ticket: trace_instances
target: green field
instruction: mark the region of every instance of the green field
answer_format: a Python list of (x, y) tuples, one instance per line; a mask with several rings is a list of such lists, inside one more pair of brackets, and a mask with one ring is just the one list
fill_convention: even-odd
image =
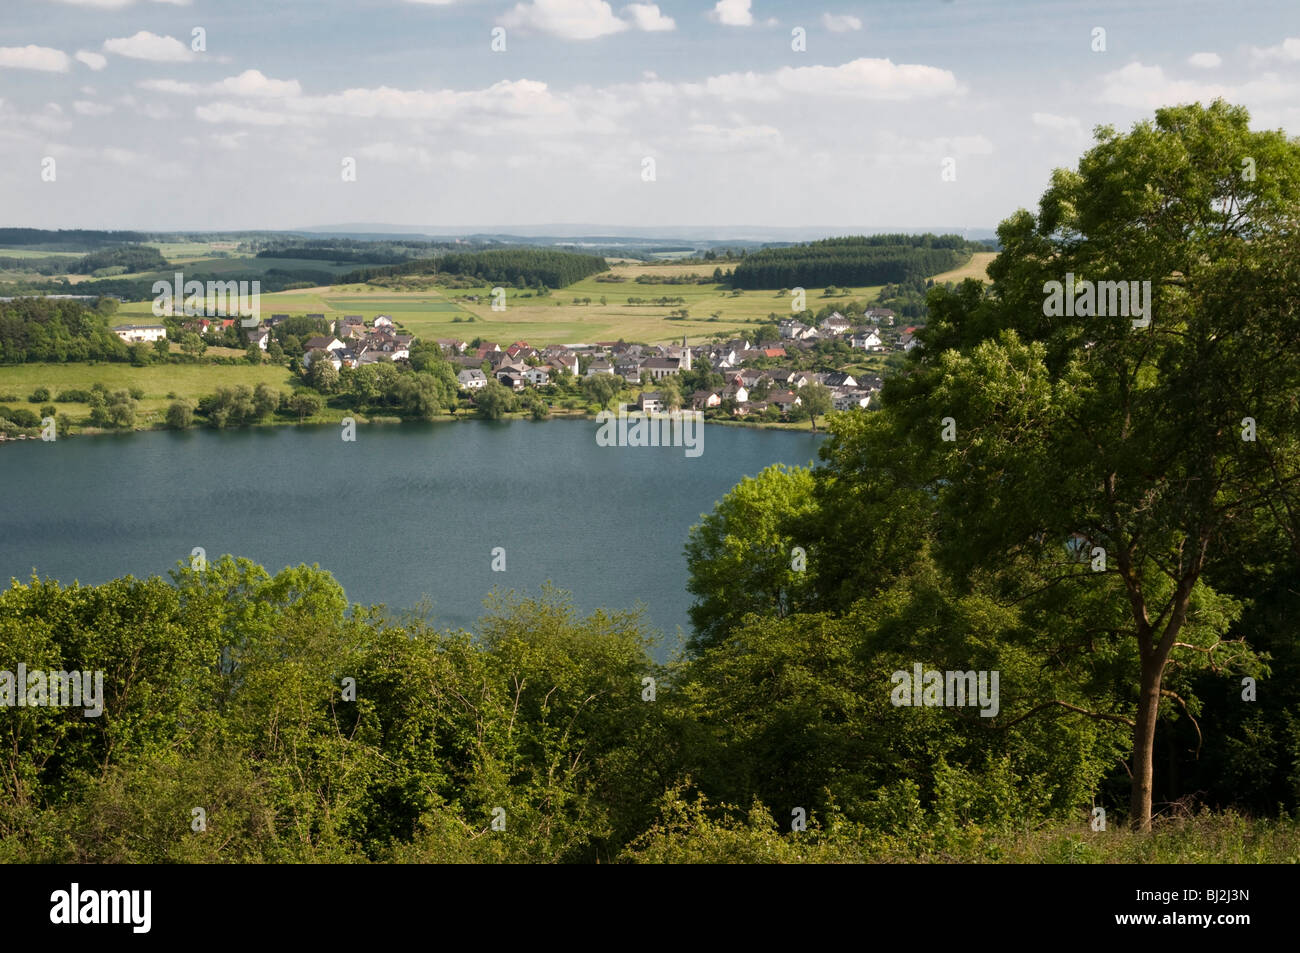
[[(414, 278), (412, 290), (392, 290), (370, 285), (332, 285), (261, 295), (261, 315), (319, 313), (330, 319), (357, 313), (369, 320), (384, 312), (421, 340), (452, 337), (469, 341), (479, 337), (504, 344), (523, 339), (534, 345), (623, 339), (651, 343), (678, 341), (684, 336), (693, 342), (751, 333), (773, 313), (780, 317), (790, 314), (791, 297), (776, 290), (732, 292), (717, 284), (650, 284), (637, 282), (637, 276), (711, 276), (716, 263), (699, 261), (652, 264), (616, 260), (609, 271), (539, 297), (528, 291), (506, 288), (506, 311), (491, 310), (491, 287), (447, 288)], [(312, 268), (340, 273), (354, 268), (303, 259), (237, 259), (203, 261), (203, 272), (216, 278), (252, 267)], [(827, 298), (822, 288), (806, 288), (806, 306), (815, 312), (828, 305), (874, 301), (881, 287), (868, 285)], [(122, 305), (115, 323), (156, 323), (149, 301)], [(961, 268), (940, 277), (952, 279), (981, 274), (994, 255), (981, 253)], [(627, 298), (684, 298), (684, 305), (630, 305)], [(165, 253), (192, 251), (202, 246), (170, 245)], [(669, 318), (672, 311), (686, 307), (688, 318)], [(574, 299), (591, 298), (591, 304), (574, 303)], [(622, 276), (622, 281), (598, 280)], [(464, 300), (478, 295), (478, 302)]]
[[(265, 383), (286, 391), (292, 389), (295, 380), (287, 369), (275, 366), (166, 364), (137, 367), (126, 363), (72, 364), (31, 364), (0, 366), (0, 395), (15, 395), (20, 399), (3, 401), (11, 406), (22, 406), (37, 412), (40, 406), (26, 401), (36, 387), (46, 387), (53, 398), (60, 390), (73, 389), (89, 390), (95, 382), (101, 382), (111, 391), (134, 388), (143, 389), (144, 397), (137, 406), (139, 425), (146, 425), (161, 420), (169, 404), (176, 398), (186, 398), (195, 404), (199, 397), (214, 393), (219, 387)], [(55, 403), (60, 412), (77, 419), (87, 416), (91, 409), (84, 403)]]
[[(774, 291), (733, 294), (717, 285), (641, 285), (634, 280), (639, 273), (669, 274), (700, 273), (699, 264), (685, 265), (615, 265), (611, 273), (628, 275), (630, 280), (618, 283), (602, 282), (590, 278), (542, 298), (507, 288), (505, 312), (491, 310), (489, 286), (461, 289), (426, 287), (411, 292), (388, 291), (368, 285), (331, 286), (262, 295), (262, 315), (320, 313), (331, 319), (347, 314), (361, 314), (369, 320), (379, 313), (389, 313), (410, 332), (425, 340), (442, 337), (483, 338), (500, 342), (526, 340), (535, 344), (588, 342), (621, 339), (660, 343), (686, 337), (699, 341), (718, 335), (750, 332), (771, 314), (788, 315), (791, 299)], [(879, 286), (851, 289), (850, 293), (826, 299), (819, 288), (807, 290), (807, 306), (813, 310), (851, 300), (870, 301), (880, 291)], [(627, 297), (682, 297), (690, 316), (686, 320), (668, 319), (678, 305), (628, 305)], [(122, 323), (153, 318), (148, 303), (124, 304), (118, 315)], [(592, 298), (591, 305), (573, 304), (574, 298)], [(478, 303), (458, 299), (478, 294)]]

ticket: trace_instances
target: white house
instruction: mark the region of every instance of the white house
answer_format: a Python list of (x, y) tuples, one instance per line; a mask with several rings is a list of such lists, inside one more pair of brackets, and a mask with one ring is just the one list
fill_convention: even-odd
[(461, 388), (467, 390), (475, 390), (484, 387), (488, 382), (487, 377), (481, 369), (466, 369), (459, 372), (458, 377), (458, 382)]
[(861, 331), (853, 335), (850, 340), (850, 344), (851, 348), (867, 350), (877, 350), (882, 348), (883, 342), (878, 333), (874, 329)]
[(121, 325), (112, 330), (124, 341), (128, 343), (151, 342), (166, 338), (166, 330), (164, 325)]

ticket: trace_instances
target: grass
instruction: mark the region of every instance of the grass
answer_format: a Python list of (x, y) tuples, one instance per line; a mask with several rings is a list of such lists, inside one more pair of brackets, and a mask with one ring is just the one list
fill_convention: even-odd
[[(68, 364), (26, 364), (0, 367), (0, 395), (17, 395), (21, 400), (7, 402), (12, 406), (23, 406), (36, 411), (39, 406), (26, 401), (35, 388), (43, 386), (49, 390), (52, 398), (61, 390), (74, 389), (89, 390), (94, 383), (101, 382), (111, 391), (138, 388), (145, 392), (137, 407), (139, 424), (146, 425), (161, 419), (175, 398), (185, 398), (196, 404), (199, 397), (214, 393), (219, 387), (243, 385), (252, 387), (262, 382), (285, 391), (292, 389), (294, 379), (287, 369), (275, 366), (166, 364), (136, 367), (126, 363), (107, 363), (91, 364), (72, 363)], [(91, 408), (82, 402), (56, 403), (59, 411), (77, 419), (88, 416)]]
[(991, 281), (987, 275), (987, 267), (997, 256), (997, 252), (975, 252), (969, 262), (958, 268), (932, 277), (935, 282), (959, 282), (967, 278), (976, 278), (985, 282)]

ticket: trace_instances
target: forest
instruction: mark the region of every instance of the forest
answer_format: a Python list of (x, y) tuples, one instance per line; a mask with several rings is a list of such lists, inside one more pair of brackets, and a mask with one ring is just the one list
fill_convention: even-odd
[(899, 234), (834, 238), (786, 247), (767, 248), (745, 256), (731, 271), (729, 281), (732, 286), (746, 290), (776, 288), (879, 285), (905, 282), (950, 270), (964, 262), (972, 251), (988, 249), (983, 243), (969, 242), (957, 235), (935, 236), (929, 233), (920, 236)]
[(457, 252), (387, 267), (359, 269), (337, 280), (342, 283), (363, 282), (377, 277), (428, 274), (456, 275), (484, 282), (519, 287), (537, 287), (560, 288), (609, 269), (604, 257), (548, 249), (528, 248), (512, 248), (467, 252)]

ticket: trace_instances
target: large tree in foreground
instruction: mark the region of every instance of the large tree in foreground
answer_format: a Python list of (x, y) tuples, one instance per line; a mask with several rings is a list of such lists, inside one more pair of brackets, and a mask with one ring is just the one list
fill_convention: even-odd
[[(1246, 110), (1220, 103), (1163, 109), (1124, 136), (1105, 126), (1075, 171), (1057, 170), (1036, 215), (1020, 210), (998, 228), (1004, 250), (989, 271), (994, 284), (986, 294), (972, 284), (933, 294), (923, 350), (906, 378), (886, 390), (885, 412), (922, 448), (937, 505), (937, 524), (949, 567), (960, 579), (990, 581), (1010, 601), (1096, 603), (1098, 618), (1117, 612), (1093, 631), (1079, 630), (1070, 651), (1127, 665), (1132, 679), (1124, 710), (1075, 711), (1133, 726), (1131, 825), (1145, 831), (1151, 825), (1155, 731), (1163, 697), (1190, 712), (1196, 707), (1164, 683), (1172, 667), (1241, 665), (1249, 652), (1228, 638), (1235, 609), (1206, 586), (1206, 570), (1246, 540), (1296, 540), (1300, 450), (1300, 145), (1278, 132), (1251, 132)], [(1081, 562), (1062, 557), (1066, 540), (1083, 552)]]

